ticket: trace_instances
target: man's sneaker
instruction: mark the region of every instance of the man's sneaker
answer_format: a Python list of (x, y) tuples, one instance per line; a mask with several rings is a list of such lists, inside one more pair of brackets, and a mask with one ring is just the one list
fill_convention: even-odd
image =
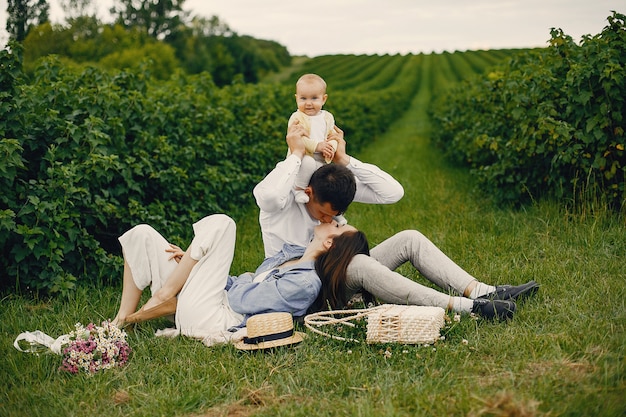
[(539, 288), (539, 284), (532, 280), (527, 283), (517, 286), (508, 285), (496, 286), (496, 290), (492, 292), (479, 297), (479, 299), (498, 300), (511, 300), (515, 301), (522, 298), (530, 296), (535, 294)]
[(476, 313), (485, 318), (490, 319), (496, 319), (503, 320), (512, 319), (516, 308), (515, 302), (510, 300), (492, 300), (481, 298), (474, 300), (472, 309), (472, 313)]

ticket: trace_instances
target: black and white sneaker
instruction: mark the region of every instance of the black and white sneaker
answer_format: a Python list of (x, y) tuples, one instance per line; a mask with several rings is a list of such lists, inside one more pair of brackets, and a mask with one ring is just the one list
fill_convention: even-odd
[(498, 319), (502, 321), (512, 319), (516, 309), (516, 305), (514, 301), (510, 300), (501, 300), (480, 298), (475, 300), (472, 309), (472, 313), (475, 313), (487, 319)]
[(479, 297), (477, 299), (500, 300), (509, 300), (516, 301), (520, 299), (534, 295), (539, 290), (539, 284), (533, 280), (532, 280), (527, 283), (517, 286), (508, 285), (496, 286), (496, 290), (492, 292)]

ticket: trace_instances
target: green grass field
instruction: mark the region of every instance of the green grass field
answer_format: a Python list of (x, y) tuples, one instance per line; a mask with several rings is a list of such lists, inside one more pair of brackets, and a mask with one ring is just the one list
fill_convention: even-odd
[[(37, 356), (18, 352), (11, 344), (19, 332), (38, 329), (56, 337), (71, 330), (75, 322), (97, 322), (115, 315), (120, 288), (79, 289), (71, 299), (33, 299), (11, 294), (3, 296), (0, 309), (2, 348), (0, 359), (0, 416), (485, 416), (623, 416), (626, 412), (626, 287), (625, 283), (626, 225), (623, 219), (600, 209), (569, 212), (553, 202), (543, 202), (517, 210), (494, 206), (487, 197), (476, 192), (465, 169), (450, 166), (429, 144), (427, 108), (431, 98), (427, 69), (412, 105), (390, 130), (356, 157), (377, 164), (400, 180), (407, 192), (403, 200), (391, 206), (352, 205), (346, 215), (352, 224), (366, 232), (372, 245), (402, 229), (417, 229), (430, 238), (453, 259), (479, 279), (492, 284), (519, 284), (533, 278), (542, 285), (536, 297), (522, 303), (511, 323), (494, 323), (467, 317), (443, 329), (444, 339), (432, 346), (372, 345), (333, 341), (310, 333), (303, 344), (270, 352), (245, 353), (230, 346), (208, 348), (196, 340), (154, 338), (154, 330), (168, 326), (164, 319), (143, 323), (128, 332), (133, 354), (128, 366), (90, 377), (59, 372), (60, 357), (50, 354)], [(260, 232), (253, 208), (237, 219), (239, 238), (232, 273), (253, 269), (262, 258)], [(415, 270), (405, 265), (400, 270), (405, 276), (423, 282)]]

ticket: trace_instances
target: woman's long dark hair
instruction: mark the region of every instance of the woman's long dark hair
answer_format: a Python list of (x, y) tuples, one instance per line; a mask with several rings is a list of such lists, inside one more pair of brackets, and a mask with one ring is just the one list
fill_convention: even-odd
[(369, 255), (369, 248), (368, 241), (365, 234), (359, 230), (354, 232), (346, 232), (333, 238), (333, 242), (329, 250), (321, 255), (316, 259), (315, 266), (316, 271), (322, 282), (322, 288), (317, 298), (309, 310), (309, 313), (330, 309), (338, 309), (343, 307), (347, 303), (346, 288), (346, 278), (348, 266), (354, 256), (358, 254), (362, 254)]

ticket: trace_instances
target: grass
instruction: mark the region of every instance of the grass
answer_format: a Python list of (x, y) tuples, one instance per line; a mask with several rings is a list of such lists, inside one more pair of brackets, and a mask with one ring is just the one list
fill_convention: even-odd
[[(433, 346), (371, 345), (334, 341), (311, 334), (300, 346), (263, 353), (240, 352), (231, 346), (206, 347), (196, 340), (154, 338), (154, 330), (169, 325), (164, 319), (141, 324), (128, 333), (133, 352), (128, 366), (91, 377), (59, 373), (60, 358), (50, 354), (37, 356), (18, 352), (11, 345), (21, 331), (39, 329), (54, 336), (69, 332), (76, 321), (95, 322), (114, 316), (119, 298), (119, 288), (80, 289), (69, 299), (34, 299), (6, 293), (0, 305), (1, 335), (0, 376), (4, 382), (0, 394), (0, 416), (308, 416), (437, 416), (441, 415), (546, 416), (621, 416), (626, 413), (625, 352), (626, 292), (624, 265), (626, 238), (624, 219), (602, 210), (575, 215), (552, 201), (517, 210), (497, 207), (475, 190), (464, 169), (449, 166), (429, 144), (429, 127), (426, 110), (431, 94), (423, 88), (404, 117), (357, 157), (377, 164), (403, 182), (407, 194), (401, 202), (387, 206), (353, 205), (346, 215), (351, 223), (365, 231), (374, 244), (397, 231), (410, 228), (419, 229), (473, 275), (488, 283), (521, 283), (533, 278), (542, 284), (538, 296), (521, 304), (512, 323), (493, 323), (466, 317), (443, 330), (444, 339)], [(253, 269), (263, 256), (255, 209), (236, 217), (239, 237), (233, 273)], [(399, 270), (410, 278), (423, 281), (417, 272), (405, 264)]]

